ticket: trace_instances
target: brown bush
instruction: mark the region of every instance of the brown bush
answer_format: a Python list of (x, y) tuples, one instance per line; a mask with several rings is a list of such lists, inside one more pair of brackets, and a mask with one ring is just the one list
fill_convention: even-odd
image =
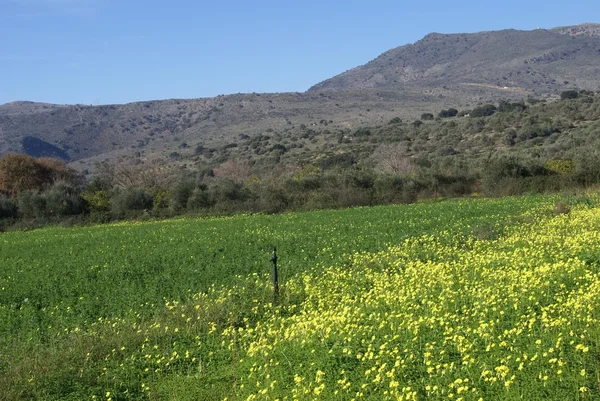
[(75, 171), (67, 167), (64, 162), (57, 159), (47, 158), (36, 159), (30, 156), (23, 154), (6, 154), (0, 160), (0, 191), (13, 198), (18, 196), (22, 191), (41, 191), (57, 182), (73, 183), (78, 174)]

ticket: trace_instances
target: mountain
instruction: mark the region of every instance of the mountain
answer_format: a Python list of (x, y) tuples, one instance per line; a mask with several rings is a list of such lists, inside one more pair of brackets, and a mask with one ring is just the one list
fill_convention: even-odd
[(444, 107), (468, 109), (485, 102), (496, 102), (501, 99), (556, 98), (563, 90), (574, 89), (598, 90), (600, 86), (600, 24), (585, 24), (576, 26), (528, 31), (508, 30), (467, 34), (430, 34), (417, 42), (391, 49), (370, 62), (315, 85), (304, 93), (238, 94), (201, 99), (176, 99), (101, 106), (48, 104), (29, 102), (16, 102), (0, 105), (0, 153), (25, 152), (35, 156), (61, 157), (80, 170), (92, 169), (97, 161), (128, 162), (145, 165), (196, 166), (202, 164), (215, 165), (235, 156), (254, 160), (267, 157), (282, 147), (286, 148), (284, 160), (301, 163), (334, 152), (346, 134), (360, 126), (385, 124), (393, 118), (414, 119), (426, 111), (436, 114)]
[(310, 88), (309, 92), (345, 90), (360, 90), (368, 88), (386, 88), (400, 91), (409, 88), (433, 88), (446, 87), (459, 93), (469, 87), (492, 87), (509, 92), (533, 93), (539, 95), (556, 94), (565, 89), (574, 88), (597, 90), (600, 86), (600, 25), (587, 24), (583, 26), (556, 28), (552, 30), (537, 29), (533, 31), (508, 30), (467, 34), (446, 34), (432, 33), (417, 42), (392, 49), (366, 64), (322, 82)]
[[(323, 95), (315, 93), (239, 94), (202, 99), (177, 99), (102, 106), (76, 105), (69, 106), (22, 102), (0, 105), (0, 153), (24, 152), (37, 156), (60, 156), (80, 170), (89, 169), (98, 161), (120, 161), (134, 159), (139, 163), (154, 163), (185, 164), (186, 159), (193, 157), (195, 162), (201, 160), (211, 163), (228, 156), (241, 138), (272, 137), (272, 147), (285, 136), (318, 127), (332, 131), (347, 129), (365, 124), (387, 122), (393, 116), (404, 116), (416, 114), (427, 105), (439, 102), (437, 98), (426, 94), (405, 92), (400, 96), (394, 93), (376, 94), (366, 92), (348, 94), (342, 93)], [(298, 157), (315, 149), (313, 145), (307, 142), (307, 146), (292, 153)]]

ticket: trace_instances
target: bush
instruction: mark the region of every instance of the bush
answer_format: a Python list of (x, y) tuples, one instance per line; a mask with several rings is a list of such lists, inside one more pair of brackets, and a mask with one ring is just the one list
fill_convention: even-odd
[(209, 208), (215, 204), (210, 193), (205, 186), (194, 188), (189, 198), (186, 205), (188, 210), (198, 210), (205, 209)]
[(353, 135), (356, 137), (366, 137), (371, 135), (371, 131), (369, 129), (362, 127), (355, 131)]
[(17, 202), (20, 215), (26, 218), (35, 218), (44, 217), (46, 214), (46, 199), (40, 194), (34, 191), (26, 191), (21, 193), (19, 197)]
[(17, 206), (14, 201), (4, 196), (0, 196), (0, 219), (14, 218), (18, 218), (18, 211)]
[(87, 202), (82, 197), (74, 187), (63, 183), (59, 183), (49, 190), (43, 195), (46, 200), (46, 214), (50, 216), (67, 216), (84, 214), (88, 212)]
[(328, 170), (334, 168), (347, 168), (356, 164), (357, 160), (353, 153), (344, 153), (332, 156), (326, 159), (321, 160), (320, 165), (322, 171)]
[(133, 212), (138, 212), (151, 209), (153, 205), (153, 198), (143, 190), (138, 188), (128, 188), (116, 192), (111, 199), (111, 212), (116, 216), (122, 217), (130, 214)]
[(561, 96), (561, 100), (571, 99), (575, 99), (579, 97), (579, 92), (575, 90), (566, 90), (568, 91), (563, 91), (560, 96)]
[(477, 107), (472, 110), (470, 114), (470, 117), (482, 117), (489, 116), (493, 115), (496, 111), (496, 106), (489, 104), (485, 104), (485, 105)]
[(274, 187), (269, 187), (260, 192), (260, 196), (256, 203), (258, 211), (262, 212), (271, 213), (279, 213), (288, 210), (292, 204), (292, 200), (290, 196), (282, 188)]
[(544, 167), (549, 171), (561, 175), (569, 175), (573, 173), (575, 169), (575, 165), (572, 160), (564, 159), (552, 159), (547, 162)]
[(430, 113), (423, 113), (421, 116), (421, 120), (432, 120), (434, 119), (434, 115)]
[(250, 191), (245, 187), (243, 183), (236, 182), (230, 178), (226, 178), (218, 181), (211, 189), (214, 199), (217, 203), (225, 201), (226, 202), (234, 201), (235, 202), (244, 202), (250, 198)]
[[(107, 191), (103, 190), (99, 190), (92, 192), (85, 191), (82, 195), (83, 199), (87, 202), (88, 207), (91, 212), (106, 212), (110, 211), (110, 197)], [(88, 189), (90, 188), (88, 185)]]
[(482, 179), (483, 190), (487, 193), (502, 195), (512, 195), (522, 193), (526, 190), (523, 179), (529, 177), (546, 174), (547, 172), (543, 167), (528, 163), (515, 157), (500, 157), (490, 160), (485, 167)]
[(447, 118), (454, 117), (458, 114), (458, 110), (453, 108), (451, 108), (447, 110), (441, 110), (439, 114), (438, 113), (438, 117), (443, 118)]
[(161, 190), (155, 195), (153, 203), (153, 211), (157, 211), (168, 208), (170, 203), (170, 196), (169, 192), (165, 190)]
[(187, 208), (189, 198), (196, 187), (195, 180), (190, 179), (178, 181), (171, 191), (171, 207), (176, 211), (183, 210)]

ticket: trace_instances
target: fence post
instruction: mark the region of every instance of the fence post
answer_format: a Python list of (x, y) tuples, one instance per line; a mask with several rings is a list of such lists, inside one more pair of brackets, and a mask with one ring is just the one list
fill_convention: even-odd
[(277, 266), (277, 262), (278, 258), (276, 252), (276, 247), (274, 247), (273, 252), (273, 254), (270, 260), (272, 262), (273, 266), (273, 270), (272, 275), (273, 283), (274, 295), (277, 296), (279, 292), (278, 275)]

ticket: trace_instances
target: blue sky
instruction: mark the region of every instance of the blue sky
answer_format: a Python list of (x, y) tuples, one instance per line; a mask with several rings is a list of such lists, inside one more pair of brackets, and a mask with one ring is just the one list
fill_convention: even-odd
[(104, 0), (0, 0), (0, 104), (18, 100), (26, 100), (65, 104), (105, 104), (158, 99), (208, 97), (230, 93), (303, 91), (323, 80), (369, 61), (388, 49), (418, 40), (429, 32), (455, 33), (512, 28), (531, 29), (600, 21), (600, 4), (599, 0), (559, 1), (394, 1), (326, 1), (272, 1)]

